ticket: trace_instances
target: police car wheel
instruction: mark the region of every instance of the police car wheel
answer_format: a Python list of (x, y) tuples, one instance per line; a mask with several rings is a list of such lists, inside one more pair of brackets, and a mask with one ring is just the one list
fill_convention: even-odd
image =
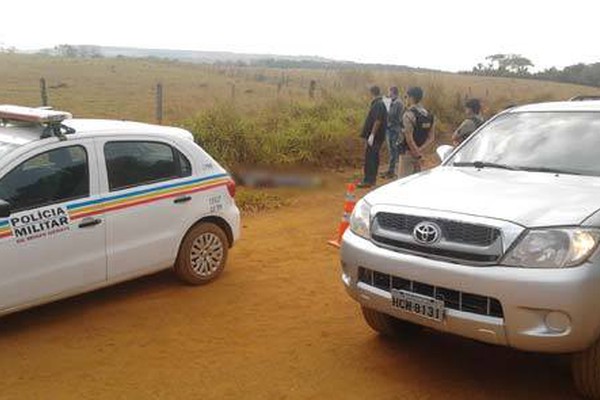
[(375, 331), (386, 337), (395, 338), (412, 334), (421, 330), (418, 326), (406, 321), (401, 320), (384, 313), (365, 307), (361, 307), (363, 316), (367, 325)]
[(174, 270), (179, 279), (189, 284), (196, 285), (204, 284), (210, 282), (218, 277), (224, 269), (227, 258), (229, 246), (227, 236), (223, 230), (215, 224), (209, 223), (201, 223), (191, 229), (183, 240), (175, 266)]

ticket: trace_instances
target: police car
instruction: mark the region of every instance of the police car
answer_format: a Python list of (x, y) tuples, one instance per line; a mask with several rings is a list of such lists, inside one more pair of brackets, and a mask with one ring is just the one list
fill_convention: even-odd
[(189, 284), (203, 284), (217, 278), (225, 266), (229, 249), (239, 237), (240, 216), (234, 200), (235, 184), (223, 168), (193, 141), (192, 135), (183, 129), (122, 121), (73, 119), (68, 112), (13, 106), (0, 106), (0, 315), (8, 313), (173, 267), (177, 276)]

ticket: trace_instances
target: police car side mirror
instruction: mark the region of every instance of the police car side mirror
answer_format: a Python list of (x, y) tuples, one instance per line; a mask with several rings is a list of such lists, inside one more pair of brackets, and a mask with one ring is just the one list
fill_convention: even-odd
[(438, 156), (442, 162), (446, 160), (454, 150), (454, 147), (449, 145), (441, 145), (443, 146), (439, 146), (436, 150), (436, 152)]
[(10, 204), (7, 202), (3, 200), (0, 200), (0, 218), (7, 218), (11, 215)]

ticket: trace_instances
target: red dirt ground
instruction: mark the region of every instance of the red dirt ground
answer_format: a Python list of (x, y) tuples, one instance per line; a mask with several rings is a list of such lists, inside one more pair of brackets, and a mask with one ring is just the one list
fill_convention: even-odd
[(0, 398), (5, 399), (176, 399), (571, 399), (576, 397), (570, 378), (568, 364), (560, 358), (527, 354), (426, 331), (419, 337), (404, 341), (385, 340), (369, 330), (363, 321), (357, 305), (347, 297), (339, 278), (340, 272), (337, 250), (324, 246), (340, 216), (344, 188), (338, 184), (322, 190), (301, 194), (290, 206), (244, 219), (243, 239), (233, 250), (224, 275), (217, 281), (205, 287), (182, 286), (169, 272), (162, 273), (0, 319)]

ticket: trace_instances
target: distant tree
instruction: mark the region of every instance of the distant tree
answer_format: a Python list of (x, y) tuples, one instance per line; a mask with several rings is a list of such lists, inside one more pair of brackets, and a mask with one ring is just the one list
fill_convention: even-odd
[(529, 68), (533, 67), (534, 65), (531, 60), (527, 58), (517, 54), (511, 54), (506, 58), (505, 65), (508, 70), (519, 75), (525, 75), (529, 74)]
[(73, 58), (78, 57), (79, 53), (78, 49), (74, 46), (66, 44), (62, 44), (54, 47), (54, 50), (55, 54), (61, 57)]
[(529, 68), (533, 67), (534, 65), (531, 60), (519, 54), (494, 54), (486, 57), (487, 64), (479, 63), (472, 69), (472, 73), (481, 75), (500, 76), (524, 76), (529, 75)]
[(490, 71), (502, 71), (506, 70), (507, 55), (505, 54), (492, 54), (494, 55), (490, 55), (485, 58), (488, 62), (488, 67), (486, 68)]

